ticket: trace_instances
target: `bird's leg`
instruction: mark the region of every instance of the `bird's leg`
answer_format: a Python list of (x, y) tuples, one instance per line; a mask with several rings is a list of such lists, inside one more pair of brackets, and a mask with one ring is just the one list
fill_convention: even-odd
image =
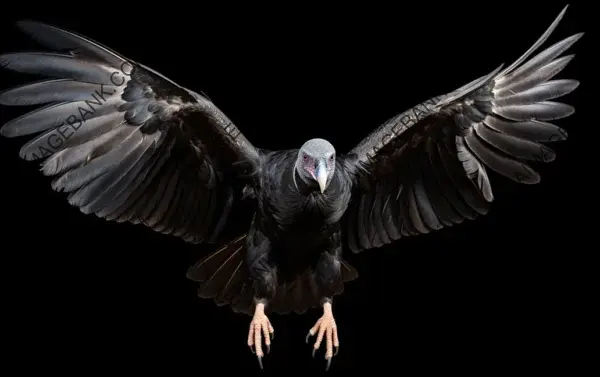
[(263, 351), (262, 347), (263, 337), (265, 342), (266, 353), (268, 354), (270, 350), (270, 344), (274, 333), (274, 329), (264, 311), (265, 309), (265, 302), (259, 299), (255, 299), (256, 304), (253, 318), (251, 322), (248, 337), (248, 345), (256, 355), (261, 369), (263, 368), (262, 359), (265, 354)]
[(306, 342), (308, 343), (311, 336), (318, 335), (314, 344), (312, 353), (314, 357), (322, 342), (325, 338), (326, 347), (325, 356), (327, 362), (326, 371), (330, 367), (332, 358), (337, 355), (339, 348), (339, 342), (336, 323), (332, 311), (331, 299), (325, 299), (323, 305), (323, 314), (313, 327), (310, 330), (306, 338)]
[(259, 230), (251, 230), (247, 238), (248, 242), (248, 247), (246, 257), (246, 264), (249, 269), (250, 275), (253, 280), (255, 308), (253, 318), (250, 325), (248, 336), (248, 345), (252, 352), (256, 354), (261, 369), (263, 368), (262, 359), (266, 353), (263, 350), (263, 340), (264, 342), (267, 355), (270, 350), (271, 341), (274, 334), (274, 330), (265, 312), (268, 303), (274, 296), (277, 283), (277, 277), (275, 268), (270, 261), (269, 255), (270, 249), (270, 242)]
[(306, 338), (307, 344), (311, 336), (317, 335), (313, 350), (313, 358), (324, 338), (326, 343), (325, 352), (325, 358), (327, 361), (326, 369), (328, 370), (331, 364), (332, 358), (338, 353), (339, 347), (339, 343), (337, 327), (332, 310), (332, 298), (334, 294), (341, 292), (342, 282), (341, 277), (340, 264), (341, 244), (338, 232), (331, 237), (328, 249), (321, 256), (317, 264), (315, 272), (315, 279), (321, 295), (321, 302), (323, 309), (323, 315), (310, 330)]

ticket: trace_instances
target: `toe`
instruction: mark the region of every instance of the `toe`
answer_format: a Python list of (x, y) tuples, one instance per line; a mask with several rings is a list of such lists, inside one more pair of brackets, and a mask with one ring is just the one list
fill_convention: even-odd
[(252, 322), (250, 325), (247, 342), (248, 346), (252, 349), (253, 349), (254, 343), (254, 325)]
[(339, 345), (340, 347), (339, 340), (337, 331), (337, 327), (335, 325), (332, 330), (333, 340), (333, 347), (335, 348), (334, 355), (336, 357), (339, 351)]
[(258, 357), (262, 357), (264, 355), (262, 350), (262, 346), (261, 327), (260, 323), (255, 323), (254, 326), (254, 347), (255, 345), (256, 354)]
[(333, 347), (332, 332), (332, 328), (328, 328), (326, 331), (326, 349), (325, 358), (330, 360), (333, 356)]
[(267, 353), (269, 352), (271, 340), (269, 330), (269, 326), (266, 322), (265, 324), (262, 324), (261, 329), (262, 327), (263, 336), (266, 347)]
[(323, 340), (325, 334), (325, 330), (326, 330), (325, 326), (320, 326), (316, 341), (315, 340), (314, 348), (316, 349), (320, 348), (320, 346)]
[(274, 329), (270, 322), (268, 322), (268, 326), (271, 339), (275, 338), (274, 337)]

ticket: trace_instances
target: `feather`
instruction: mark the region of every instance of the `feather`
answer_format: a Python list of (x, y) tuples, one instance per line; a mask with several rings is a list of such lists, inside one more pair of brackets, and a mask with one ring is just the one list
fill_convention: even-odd
[(105, 65), (98, 63), (93, 63), (77, 59), (70, 55), (64, 55), (55, 53), (33, 52), (28, 53), (11, 53), (0, 55), (0, 66), (7, 69), (22, 73), (27, 73), (59, 78), (69, 78), (83, 83), (87, 83), (109, 85), (115, 85), (112, 81), (113, 73), (118, 71)]
[(70, 126), (79, 132), (84, 123), (85, 125), (84, 130), (88, 128), (94, 128), (90, 125), (92, 119), (96, 120), (100, 117), (115, 113), (116, 107), (120, 99), (116, 96), (107, 99), (104, 103), (99, 101), (98, 103), (90, 101), (65, 102), (51, 105), (32, 111), (7, 123), (0, 129), (0, 133), (6, 137), (15, 137), (33, 134), (62, 126)]
[(575, 110), (573, 106), (562, 103), (546, 101), (533, 104), (508, 106), (502, 107), (494, 107), (493, 112), (507, 119), (518, 121), (525, 121), (532, 120), (547, 121), (565, 118), (573, 114)]
[(473, 208), (469, 207), (462, 198), (457, 188), (444, 167), (440, 157), (440, 153), (436, 144), (430, 140), (427, 147), (430, 162), (431, 172), (435, 180), (435, 187), (448, 202), (453, 210), (457, 213), (456, 222), (462, 221), (461, 218), (471, 219), (471, 220), (476, 218), (477, 214)]
[(53, 50), (62, 51), (68, 50), (73, 52), (77, 55), (87, 56), (105, 62), (114, 67), (120, 67), (127, 62), (115, 52), (103, 46), (96, 42), (70, 31), (65, 30), (49, 25), (29, 20), (18, 21), (16, 25), (42, 45)]
[(429, 147), (428, 149), (428, 153), (423, 155), (423, 161), (422, 162), (424, 167), (421, 171), (422, 181), (423, 187), (426, 194), (430, 201), (432, 212), (436, 215), (443, 226), (451, 226), (460, 222), (460, 216), (444, 196), (442, 190), (437, 188), (438, 183), (434, 175), (433, 168), (432, 170), (430, 164)]
[(457, 157), (462, 163), (464, 169), (468, 176), (475, 181), (484, 198), (489, 202), (493, 201), (493, 195), (490, 183), (485, 169), (482, 165), (465, 145), (463, 137), (457, 137), (455, 140), (457, 151)]
[(555, 141), (562, 141), (567, 139), (568, 133), (563, 129), (550, 123), (533, 120), (520, 122), (505, 121), (493, 116), (488, 116), (484, 121), (485, 125), (494, 130), (505, 134), (532, 141), (548, 142)]
[(466, 136), (465, 139), (466, 144), (475, 156), (487, 166), (498, 173), (506, 177), (521, 183), (528, 184), (533, 184), (538, 183), (540, 179), (539, 174), (523, 163), (500, 155), (487, 147), (473, 133)]
[(522, 139), (509, 135), (504, 134), (494, 131), (482, 124), (478, 124), (474, 128), (476, 135), (494, 147), (515, 158), (532, 161), (536, 161), (549, 162), (554, 160), (556, 156), (554, 152), (549, 148), (537, 143)]
[(489, 99), (498, 98), (503, 98), (515, 93), (529, 89), (539, 84), (543, 83), (552, 78), (563, 70), (571, 61), (574, 57), (574, 55), (568, 55), (554, 60), (528, 76), (522, 77), (517, 77), (510, 80), (505, 80), (495, 84), (493, 94)]
[[(62, 151), (68, 148), (92, 142), (90, 145), (101, 145), (93, 143), (102, 143), (104, 139), (100, 138), (123, 122), (122, 114), (116, 113), (111, 113), (97, 118), (93, 118), (85, 122), (81, 123), (78, 127), (68, 126), (63, 126), (47, 132), (33, 139), (24, 145), (21, 149), (19, 155), (22, 158), (29, 161), (44, 158), (51, 154)], [(62, 171), (59, 167), (60, 163), (56, 161), (48, 163), (51, 165), (58, 164), (55, 168)], [(48, 167), (51, 172), (53, 168)]]
[[(80, 82), (69, 79), (58, 79), (54, 80), (49, 80), (32, 83), (10, 89), (0, 93), (0, 104), (14, 106), (26, 106), (42, 104), (53, 102), (76, 101), (82, 101), (86, 107), (104, 102), (109, 98), (113, 97), (117, 97), (121, 94), (116, 87), (111, 85), (101, 85), (92, 83)], [(78, 113), (71, 111), (67, 116)]]
[(123, 213), (126, 208), (126, 204), (128, 200), (136, 200), (139, 196), (135, 195), (142, 187), (144, 178), (152, 179), (152, 177), (147, 177), (146, 173), (156, 161), (157, 155), (160, 151), (161, 140), (151, 139), (151, 144), (145, 150), (143, 155), (130, 173), (127, 180), (120, 180), (118, 192), (110, 202), (103, 209), (98, 211), (97, 215), (108, 220), (113, 220)]
[[(137, 139), (130, 137), (136, 132), (138, 132), (136, 128), (124, 126), (126, 127), (118, 127), (95, 139), (81, 145), (77, 148), (85, 148), (80, 154), (87, 152), (91, 159), (85, 164), (69, 171), (55, 180), (52, 184), (53, 189), (60, 191), (70, 192), (81, 188), (92, 180), (95, 179), (109, 171), (124, 155), (130, 151)], [(81, 202), (78, 200), (68, 200), (71, 204), (79, 206)], [(81, 197), (75, 193), (77, 199)], [(99, 157), (92, 157), (95, 155)]]
[(583, 33), (579, 33), (564, 39), (549, 47), (508, 75), (504, 78), (498, 80), (497, 84), (501, 87), (504, 82), (508, 82), (512, 80), (518, 80), (529, 75), (538, 69), (549, 63), (569, 48), (585, 34)]
[(458, 191), (461, 199), (478, 214), (485, 215), (488, 210), (487, 203), (484, 199), (471, 179), (468, 179), (464, 173), (464, 169), (456, 165), (456, 149), (450, 149), (451, 147), (447, 144), (437, 145), (441, 160), (441, 164), (445, 169), (447, 174)]
[(499, 107), (522, 105), (532, 104), (561, 97), (572, 92), (579, 86), (579, 82), (575, 80), (552, 80), (524, 91), (509, 96), (503, 97), (498, 96), (493, 102), (493, 105)]
[(417, 179), (414, 185), (414, 189), (413, 193), (416, 205), (419, 215), (422, 220), (424, 225), (429, 229), (434, 230), (438, 230), (442, 228), (442, 225), (437, 217), (432, 205), (430, 198), (426, 192), (421, 179)]
[(147, 136), (138, 133), (134, 135), (139, 140), (131, 150), (120, 161), (117, 167), (93, 182), (89, 184), (82, 190), (80, 190), (81, 195), (87, 195), (90, 199), (81, 209), (83, 213), (98, 213), (114, 200), (121, 191), (128, 185), (130, 185), (140, 167), (142, 166), (136, 166), (142, 161), (148, 150), (152, 151), (152, 147), (159, 136), (158, 134)]
[(542, 45), (543, 45), (553, 32), (556, 28), (564, 16), (569, 5), (566, 5), (552, 23), (537, 41), (521, 56), (514, 62), (503, 71), (498, 74), (498, 78), (503, 78), (510, 73), (522, 63)]

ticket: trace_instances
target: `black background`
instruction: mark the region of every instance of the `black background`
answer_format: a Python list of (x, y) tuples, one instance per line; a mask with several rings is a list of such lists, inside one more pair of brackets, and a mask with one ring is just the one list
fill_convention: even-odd
[[(538, 38), (561, 10), (562, 5), (526, 8), (458, 5), (442, 7), (435, 5), (323, 9), (279, 8), (212, 10), (197, 2), (188, 4), (154, 4), (106, 7), (91, 3), (53, 12), (45, 9), (11, 9), (1, 24), (1, 51), (30, 50), (37, 46), (11, 24), (18, 18), (31, 18), (74, 30), (156, 70), (180, 84), (208, 95), (256, 146), (272, 149), (295, 148), (312, 136), (329, 139), (342, 154), (383, 121), (432, 96), (444, 94), (494, 69), (501, 61), (510, 64)], [(540, 167), (542, 182), (535, 186), (517, 185), (491, 173), (496, 201), (489, 216), (434, 234), (406, 240), (350, 258), (361, 275), (334, 304), (342, 349), (332, 366), (334, 372), (368, 370), (404, 373), (409, 370), (488, 373), (499, 369), (536, 371), (543, 367), (573, 366), (565, 357), (577, 332), (572, 316), (581, 310), (578, 293), (588, 277), (579, 271), (584, 263), (576, 239), (583, 230), (577, 217), (582, 195), (575, 187), (585, 166), (584, 127), (591, 111), (582, 104), (588, 84), (582, 65), (591, 43), (588, 34), (569, 51), (579, 54), (560, 77), (583, 80), (579, 89), (564, 100), (578, 108), (575, 116), (556, 122), (569, 132), (569, 141), (553, 146), (558, 153), (557, 161)], [(86, 375), (101, 370), (111, 373), (153, 373), (171, 375), (257, 371), (259, 366), (245, 345), (250, 318), (196, 297), (196, 285), (185, 278), (186, 269), (208, 250), (135, 226), (105, 222), (69, 206), (62, 194), (52, 192), (49, 179), (39, 173), (35, 164), (18, 160), (18, 150), (27, 139), (0, 140), (2, 168), (2, 249), (6, 296), (3, 312), (8, 315), (5, 338), (22, 368), (73, 371)], [(315, 309), (303, 315), (271, 316), (276, 335), (271, 354), (265, 360), (266, 371), (283, 373), (324, 371), (322, 353), (313, 361), (303, 336), (321, 314)], [(584, 9), (573, 4), (549, 43), (589, 28), (583, 24)], [(27, 77), (4, 71), (1, 75), (3, 88), (22, 83)], [(2, 123), (20, 113), (14, 109), (2, 108)]]

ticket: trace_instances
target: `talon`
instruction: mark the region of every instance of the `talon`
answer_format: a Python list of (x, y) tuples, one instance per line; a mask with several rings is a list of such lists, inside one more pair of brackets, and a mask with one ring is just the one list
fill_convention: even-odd
[(255, 350), (253, 345), (250, 345), (249, 347), (251, 352), (254, 354), (255, 354)]
[(305, 340), (307, 344), (308, 344), (312, 335), (310, 332), (310, 330), (306, 336)]
[(339, 352), (339, 346), (335, 346), (335, 350), (333, 356), (337, 356)]
[(261, 369), (262, 371), (263, 367), (262, 360), (262, 356), (257, 356), (258, 362)]
[(313, 358), (315, 358), (316, 353), (317, 349), (315, 348), (313, 348), (312, 355)]
[(328, 371), (331, 365), (331, 363), (332, 359), (330, 357), (328, 360), (327, 358), (326, 371)]
[(269, 354), (270, 352), (270, 345), (268, 344), (264, 347), (266, 347), (266, 354)]

